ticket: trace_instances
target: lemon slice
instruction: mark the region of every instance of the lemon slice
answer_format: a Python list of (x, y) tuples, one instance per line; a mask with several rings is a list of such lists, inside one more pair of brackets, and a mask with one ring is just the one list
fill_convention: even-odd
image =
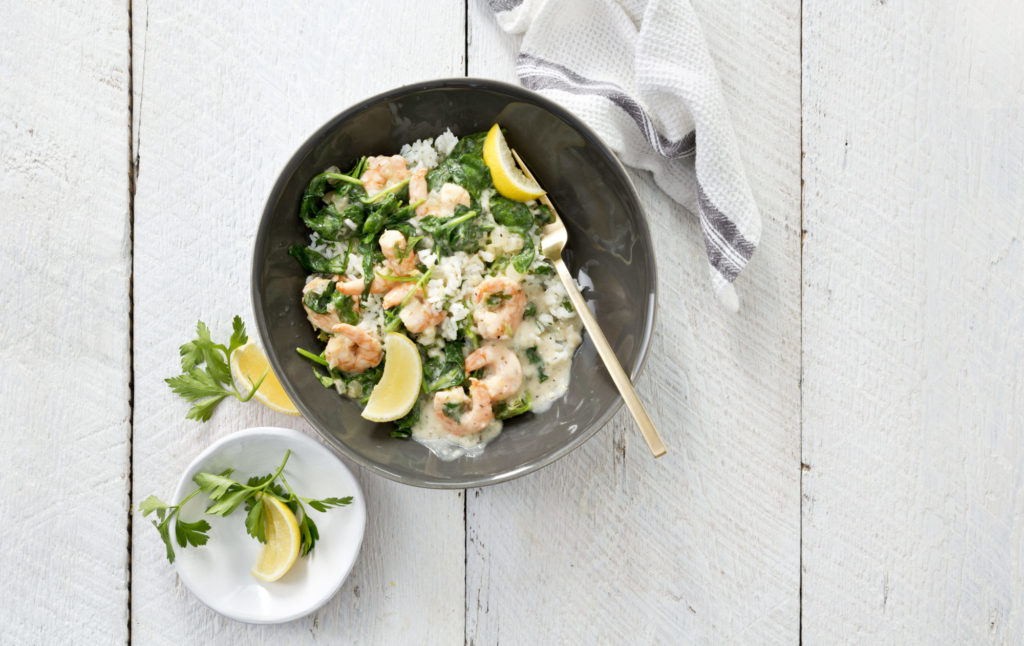
[(483, 146), (483, 158), (491, 173), (495, 187), (502, 196), (515, 201), (526, 201), (538, 198), (546, 193), (536, 182), (528, 178), (517, 166), (498, 124), (494, 124), (488, 133)]
[(290, 415), (299, 415), (299, 412), (286, 394), (279, 381), (270, 369), (268, 361), (259, 346), (252, 341), (234, 350), (230, 359), (232, 375), (236, 385), (243, 395), (249, 392), (254, 382), (258, 381), (264, 370), (269, 372), (254, 396), (264, 405), (276, 411)]
[(270, 582), (280, 579), (293, 565), (298, 557), (301, 540), (297, 519), (288, 507), (278, 499), (267, 495), (263, 495), (264, 523), (266, 542), (255, 565), (251, 571), (252, 576)]
[(389, 333), (385, 341), (385, 365), (381, 379), (372, 392), (365, 408), (362, 413), (362, 417), (375, 422), (384, 422), (393, 421), (406, 415), (413, 407), (418, 397), (422, 379), (422, 368), (420, 356), (415, 344), (404, 335), (397, 333)]

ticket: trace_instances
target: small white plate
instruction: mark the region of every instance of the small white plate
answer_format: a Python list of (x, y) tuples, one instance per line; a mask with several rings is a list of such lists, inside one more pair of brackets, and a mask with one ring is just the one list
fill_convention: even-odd
[(289, 572), (276, 582), (263, 582), (249, 573), (263, 546), (245, 532), (244, 508), (240, 507), (226, 518), (203, 514), (210, 500), (200, 493), (182, 508), (181, 515), (188, 521), (204, 518), (211, 524), (210, 539), (205, 546), (181, 548), (175, 544), (175, 565), (182, 581), (205, 604), (218, 613), (243, 622), (265, 624), (287, 622), (311, 613), (327, 602), (337, 591), (352, 569), (361, 546), (366, 520), (365, 504), (361, 489), (349, 469), (327, 448), (300, 432), (281, 428), (262, 427), (243, 430), (219, 440), (202, 452), (188, 467), (178, 484), (174, 500), (181, 500), (196, 488), (192, 476), (201, 471), (216, 473), (233, 467), (233, 479), (244, 483), (249, 477), (271, 474), (280, 464), (287, 449), (292, 452), (283, 472), (296, 494), (308, 498), (354, 496), (350, 506), (328, 509), (325, 513), (309, 510), (321, 536), (311, 553), (298, 559)]

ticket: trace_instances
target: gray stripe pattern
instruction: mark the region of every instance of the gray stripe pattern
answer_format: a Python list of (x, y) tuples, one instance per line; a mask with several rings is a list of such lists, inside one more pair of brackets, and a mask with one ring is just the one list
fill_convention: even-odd
[(700, 221), (705, 240), (707, 254), (711, 265), (731, 283), (750, 259), (756, 247), (741, 234), (733, 221), (726, 216), (708, 197), (698, 179), (697, 185)]
[[(524, 86), (536, 91), (547, 89), (555, 89), (577, 94), (592, 94), (604, 97), (625, 111), (637, 125), (646, 140), (661, 156), (671, 159), (683, 158), (693, 155), (695, 151), (695, 133), (691, 132), (678, 140), (670, 140), (659, 132), (646, 110), (631, 96), (625, 92), (616, 84), (592, 80), (584, 77), (566, 67), (526, 53), (520, 53), (517, 58), (517, 73)], [(508, 0), (490, 0), (494, 2), (504, 2)]]
[(488, 0), (488, 3), (492, 11), (497, 12), (507, 11), (515, 8), (522, 4), (524, 0)]

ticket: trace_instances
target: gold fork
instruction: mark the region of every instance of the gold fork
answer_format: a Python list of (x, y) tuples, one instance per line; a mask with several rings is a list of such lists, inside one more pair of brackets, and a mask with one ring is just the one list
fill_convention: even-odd
[[(551, 210), (555, 220), (543, 228), (541, 243), (544, 256), (553, 263), (556, 271), (567, 291), (572, 305), (581, 318), (587, 332), (592, 339), (600, 357), (639, 427), (652, 453), (656, 458), (665, 454), (667, 450), (658, 432), (646, 411), (629, 378), (619, 362), (613, 350), (588, 307), (562, 258), (562, 252), (567, 242), (568, 236), (567, 230), (554, 206), (546, 194), (538, 199)], [(527, 177), (536, 182), (535, 178), (516, 151), (511, 151), (521, 169)]]

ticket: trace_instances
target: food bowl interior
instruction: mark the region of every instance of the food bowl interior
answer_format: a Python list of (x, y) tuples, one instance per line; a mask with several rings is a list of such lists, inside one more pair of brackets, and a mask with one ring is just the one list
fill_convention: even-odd
[(318, 353), (322, 348), (306, 318), (299, 298), (307, 274), (287, 252), (291, 244), (307, 245), (309, 233), (298, 216), (299, 202), (310, 178), (332, 165), (348, 169), (361, 155), (396, 154), (403, 144), (438, 135), (449, 127), (458, 137), (487, 129), (497, 121), (507, 130), (507, 138), (546, 189), (569, 230), (569, 243), (564, 257), (623, 366), (635, 376), (645, 356), (653, 322), (655, 271), (648, 231), (636, 193), (620, 164), (588, 128), (562, 109), (530, 91), (494, 81), (461, 79), (429, 82), (403, 88), (366, 100), (334, 118), (297, 151), (271, 192), (256, 239), (253, 270), (253, 303), (260, 337), (276, 374), (306, 419), (340, 452), (378, 473), (408, 484), (435, 487), (459, 487), (485, 485), (507, 480), (546, 465), (586, 440), (613, 414), (622, 402), (588, 335), (575, 353), (568, 393), (543, 414), (530, 413), (507, 421), (504, 430), (478, 457), (441, 461), (416, 441), (390, 438), (390, 424), (375, 424), (363, 419), (357, 404), (320, 385), (307, 362), (295, 352), (298, 346)]

